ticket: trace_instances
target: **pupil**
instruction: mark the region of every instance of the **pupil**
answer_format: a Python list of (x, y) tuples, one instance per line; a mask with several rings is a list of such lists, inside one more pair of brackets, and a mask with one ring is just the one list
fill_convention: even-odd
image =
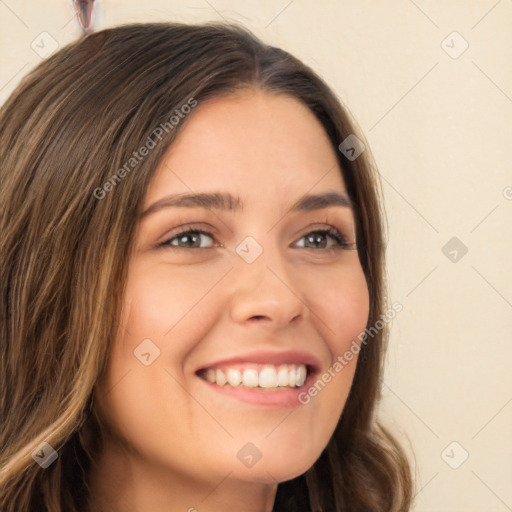
[(309, 241), (312, 241), (312, 243), (317, 245), (317, 247), (319, 243), (320, 245), (322, 241), (322, 238), (325, 236), (322, 234), (319, 234), (315, 235), (309, 235), (308, 238)]
[[(191, 239), (194, 237), (196, 237), (196, 243), (199, 235), (195, 233), (196, 234), (191, 234), (183, 235), (181, 239), (185, 244), (187, 243), (186, 241), (187, 239)], [(194, 242), (192, 242), (192, 245), (194, 245)]]

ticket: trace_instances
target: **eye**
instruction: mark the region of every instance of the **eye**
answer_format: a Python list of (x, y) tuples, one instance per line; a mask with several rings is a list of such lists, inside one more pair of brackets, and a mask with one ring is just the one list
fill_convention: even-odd
[[(340, 249), (352, 249), (356, 244), (350, 244), (339, 230), (331, 227), (324, 229), (319, 229), (308, 233), (302, 236), (300, 240), (304, 239), (306, 244), (313, 244), (313, 248), (305, 245), (299, 246), (304, 248), (333, 250)], [(327, 247), (322, 240), (324, 238), (330, 238), (334, 241), (334, 245)]]
[[(316, 250), (321, 249), (325, 249), (329, 251), (340, 249), (354, 249), (356, 244), (349, 243), (341, 232), (337, 228), (330, 227), (323, 229), (318, 229), (310, 232), (302, 236), (299, 241), (304, 240), (305, 242), (301, 245), (295, 245), (303, 248)], [(208, 249), (222, 244), (211, 244), (205, 247), (201, 245), (201, 238), (209, 238), (214, 242), (214, 235), (210, 232), (198, 229), (191, 229), (189, 228), (182, 231), (158, 245), (160, 247), (174, 249)], [(330, 246), (327, 246), (329, 237), (333, 242)], [(323, 239), (327, 240), (324, 243)]]
[[(159, 246), (160, 247), (176, 248), (181, 249), (211, 248), (213, 246), (207, 247), (200, 247), (201, 239), (202, 236), (206, 236), (213, 240), (213, 235), (206, 231), (195, 229), (187, 229), (175, 235), (171, 238), (161, 243)], [(180, 245), (181, 243), (186, 245)]]

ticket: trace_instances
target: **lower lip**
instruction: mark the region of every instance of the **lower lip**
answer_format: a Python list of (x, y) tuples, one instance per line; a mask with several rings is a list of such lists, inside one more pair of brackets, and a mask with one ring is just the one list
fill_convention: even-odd
[(285, 408), (290, 408), (303, 405), (299, 399), (299, 395), (307, 392), (314, 379), (314, 373), (309, 373), (303, 386), (294, 389), (272, 390), (266, 390), (259, 388), (235, 387), (227, 385), (221, 386), (198, 377), (203, 382), (213, 390), (224, 395), (231, 396), (241, 401), (257, 405), (271, 406)]

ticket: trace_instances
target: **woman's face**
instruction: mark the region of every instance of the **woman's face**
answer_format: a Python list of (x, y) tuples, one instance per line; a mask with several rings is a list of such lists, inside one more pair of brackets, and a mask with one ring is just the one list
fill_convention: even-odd
[[(211, 100), (196, 107), (154, 175), (144, 201), (144, 214), (137, 228), (135, 250), (131, 258), (120, 329), (99, 394), (103, 413), (111, 429), (127, 444), (144, 464), (187, 479), (218, 483), (225, 477), (248, 482), (273, 483), (295, 478), (311, 467), (327, 444), (340, 417), (352, 383), (357, 356), (340, 371), (328, 370), (365, 328), (369, 311), (368, 289), (356, 248), (354, 216), (350, 206), (340, 204), (325, 206), (320, 200), (303, 202), (308, 195), (332, 194), (347, 195), (336, 155), (322, 127), (307, 107), (291, 97), (250, 92)], [(180, 195), (213, 194), (231, 195), (235, 201), (209, 202), (207, 208), (190, 199), (171, 205)], [(348, 245), (340, 246), (333, 235), (318, 233), (322, 229), (338, 230)], [(305, 365), (308, 378), (303, 386), (292, 388), (294, 376), (300, 385)], [(324, 375), (328, 375), (311, 395), (306, 392)], [(206, 233), (178, 234), (193, 229)]]

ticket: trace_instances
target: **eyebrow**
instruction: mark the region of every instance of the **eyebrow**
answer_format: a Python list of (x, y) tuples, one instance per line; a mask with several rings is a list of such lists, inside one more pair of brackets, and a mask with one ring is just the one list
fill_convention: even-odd
[[(167, 196), (149, 206), (141, 215), (141, 219), (165, 208), (175, 207), (198, 208), (214, 209), (235, 212), (240, 212), (243, 207), (243, 203), (240, 198), (229, 193), (192, 193), (188, 194), (183, 194)], [(317, 210), (329, 207), (344, 207), (353, 209), (353, 203), (347, 195), (336, 192), (326, 192), (319, 194), (311, 194), (302, 196), (287, 210), (293, 212)]]

